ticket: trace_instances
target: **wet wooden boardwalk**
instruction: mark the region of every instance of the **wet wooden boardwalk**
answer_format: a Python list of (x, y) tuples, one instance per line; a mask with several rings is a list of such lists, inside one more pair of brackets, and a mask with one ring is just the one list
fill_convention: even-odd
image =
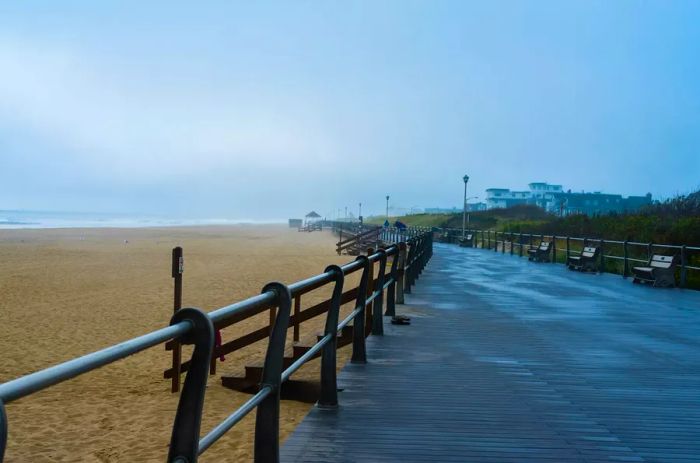
[(386, 335), (368, 338), (368, 365), (348, 364), (339, 376), (341, 406), (334, 412), (314, 408), (282, 446), (282, 462), (660, 462), (700, 462), (700, 292), (638, 287), (618, 276), (581, 274), (567, 271), (562, 265), (531, 263), (517, 257), (436, 244), (435, 256), (400, 310), (413, 316), (412, 326), (386, 325)]

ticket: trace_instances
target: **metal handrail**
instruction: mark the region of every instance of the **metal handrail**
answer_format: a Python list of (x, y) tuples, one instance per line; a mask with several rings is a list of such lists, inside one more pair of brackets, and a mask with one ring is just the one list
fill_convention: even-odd
[[(475, 238), (475, 247), (479, 247), (498, 250), (500, 244), (501, 252), (505, 253), (506, 243), (510, 243), (511, 255), (514, 247), (518, 249), (518, 255), (523, 256), (523, 248), (536, 246), (534, 239), (553, 241), (554, 262), (556, 262), (557, 251), (566, 251), (566, 258), (573, 254), (581, 254), (578, 250), (571, 249), (570, 242), (582, 242), (584, 247), (592, 241), (601, 247), (598, 266), (600, 271), (606, 271), (605, 260), (622, 261), (622, 276), (626, 278), (629, 274), (628, 263), (633, 262), (647, 263), (652, 257), (654, 250), (672, 250), (681, 255), (678, 267), (680, 271), (679, 287), (687, 287), (687, 271), (700, 271), (700, 266), (689, 264), (690, 254), (700, 250), (700, 246), (676, 245), (650, 242), (646, 243), (631, 241), (610, 240), (603, 238), (592, 238), (526, 233), (502, 232), (491, 230), (470, 229), (465, 231), (472, 234)], [(645, 248), (646, 254), (646, 259), (636, 258), (641, 253), (637, 250), (630, 256), (631, 249)], [(607, 247), (622, 247), (622, 255), (612, 253)], [(566, 248), (557, 247), (557, 241), (566, 240)], [(442, 233), (450, 233), (456, 229), (442, 228)]]
[[(338, 332), (354, 320), (353, 361), (365, 361), (364, 320), (366, 307), (374, 301), (372, 334), (377, 334), (376, 321), (381, 329), (383, 294), (387, 291), (387, 314), (393, 314), (395, 302), (402, 303), (404, 287), (407, 293), (432, 255), (432, 233), (414, 230), (406, 233), (410, 238), (341, 266), (330, 266), (322, 273), (286, 286), (280, 283), (271, 283), (265, 286), (261, 294), (215, 310), (207, 314), (196, 308), (181, 309), (174, 314), (169, 326), (100, 350), (7, 382), (0, 385), (0, 462), (4, 457), (8, 426), (4, 405), (162, 343), (175, 340), (182, 344), (195, 344), (174, 421), (168, 462), (191, 463), (252, 410), (257, 409), (255, 444), (255, 458), (256, 462), (279, 461), (278, 416), (274, 410), (279, 408), (279, 387), (302, 365), (322, 352), (321, 393), (319, 405), (327, 407), (337, 405), (337, 386), (335, 382), (335, 345)], [(210, 361), (213, 351), (215, 323), (224, 323), (229, 319), (269, 306), (278, 308), (266, 355), (261, 388), (257, 393), (200, 439), (199, 431)], [(330, 283), (335, 283), (324, 336), (283, 372), (282, 365), (292, 297), (305, 293)], [(344, 276), (363, 270), (355, 310), (338, 324)], [(380, 268), (377, 288), (370, 289), (370, 270), (379, 261)], [(393, 256), (391, 270), (385, 274), (386, 259)], [(410, 257), (405, 257), (406, 247)]]

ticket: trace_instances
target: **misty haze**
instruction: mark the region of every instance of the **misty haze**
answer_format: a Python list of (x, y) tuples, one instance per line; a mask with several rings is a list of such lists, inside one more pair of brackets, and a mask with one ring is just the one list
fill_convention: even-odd
[(440, 462), (700, 462), (700, 117), (700, 3), (686, 0), (523, 0), (178, 2), (30, 1), (0, 3), (0, 463), (21, 462)]

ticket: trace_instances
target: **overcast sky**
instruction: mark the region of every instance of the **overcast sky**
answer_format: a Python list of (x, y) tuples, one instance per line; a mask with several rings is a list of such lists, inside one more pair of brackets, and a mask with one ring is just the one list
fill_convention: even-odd
[(521, 1), (205, 2), (0, 1), (0, 208), (163, 214), (181, 217), (284, 218), (315, 210), (325, 216), (363, 201), (363, 212), (383, 212), (386, 193), (397, 208), (461, 205), (464, 173), (470, 174), (469, 195), (483, 198), (488, 187), (524, 189), (532, 180), (563, 184), (566, 189), (664, 196), (691, 191), (700, 185), (700, 1)]

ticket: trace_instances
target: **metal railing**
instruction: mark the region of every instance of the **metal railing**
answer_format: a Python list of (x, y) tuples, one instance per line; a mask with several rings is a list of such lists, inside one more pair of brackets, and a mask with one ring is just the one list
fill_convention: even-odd
[[(363, 255), (342, 266), (329, 265), (323, 273), (289, 285), (273, 282), (264, 286), (261, 294), (207, 313), (195, 308), (179, 309), (172, 317), (169, 326), (49, 368), (0, 384), (0, 462), (4, 459), (8, 433), (8, 424), (5, 405), (44, 389), (160, 344), (172, 342), (194, 346), (189, 362), (173, 425), (167, 461), (175, 463), (192, 463), (252, 410), (256, 409), (254, 456), (256, 462), (279, 462), (279, 416), (281, 384), (310, 359), (321, 353), (320, 395), (317, 405), (321, 407), (336, 407), (338, 402), (336, 379), (336, 340), (338, 332), (353, 322), (352, 362), (366, 363), (365, 337), (367, 332), (365, 321), (368, 306), (374, 304), (370, 321), (372, 334), (383, 335), (383, 301), (386, 293), (386, 315), (395, 315), (395, 304), (403, 303), (403, 293), (409, 291), (432, 255), (432, 234), (412, 232), (412, 237), (367, 255)], [(202, 411), (212, 357), (215, 353), (215, 326), (228, 323), (268, 308), (276, 311), (269, 335), (261, 383), (258, 392), (205, 435), (200, 437)], [(293, 298), (323, 285), (333, 285), (323, 336), (303, 355), (283, 371), (283, 360)], [(339, 322), (345, 278), (358, 270), (363, 272), (356, 293), (354, 310)], [(377, 279), (371, 278), (376, 263), (379, 267)], [(390, 256), (393, 260), (387, 272), (387, 261)]]
[[(597, 266), (599, 272), (617, 273), (626, 278), (631, 275), (631, 268), (635, 263), (645, 265), (654, 254), (664, 253), (679, 256), (678, 275), (678, 285), (682, 288), (688, 286), (688, 272), (698, 272), (700, 278), (700, 246), (660, 244), (651, 242), (647, 243), (606, 239), (525, 233), (503, 232), (488, 230), (469, 229), (465, 232), (474, 235), (474, 246), (503, 253), (516, 254), (520, 256), (527, 255), (527, 249), (535, 248), (541, 241), (552, 241), (552, 263), (566, 263), (570, 256), (581, 254), (583, 248), (590, 245), (600, 248)], [(461, 229), (444, 228), (439, 231), (450, 242), (456, 242), (461, 235)]]

